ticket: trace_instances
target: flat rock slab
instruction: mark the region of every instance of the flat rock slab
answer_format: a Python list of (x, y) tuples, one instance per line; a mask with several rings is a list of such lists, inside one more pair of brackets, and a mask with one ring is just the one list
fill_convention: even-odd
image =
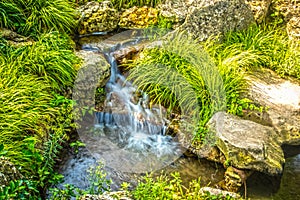
[(285, 80), (281, 78), (273, 72), (269, 70), (265, 70), (262, 72), (258, 72), (252, 76), (248, 76), (250, 87), (249, 98), (255, 102), (267, 108), (267, 109), (263, 114), (257, 121), (258, 123), (267, 124), (275, 128), (275, 129), (279, 134), (279, 140), (281, 144), (300, 145), (300, 83), (296, 80), (291, 79), (289, 80)]
[(241, 169), (246, 169), (258, 171), (274, 175), (282, 173), (282, 166), (284, 162), (284, 155), (279, 143), (277, 140), (277, 133), (272, 128), (247, 120), (242, 119), (224, 112), (217, 112), (211, 119), (208, 124), (210, 131), (216, 135), (216, 145), (225, 156), (226, 160), (230, 162), (234, 166)]

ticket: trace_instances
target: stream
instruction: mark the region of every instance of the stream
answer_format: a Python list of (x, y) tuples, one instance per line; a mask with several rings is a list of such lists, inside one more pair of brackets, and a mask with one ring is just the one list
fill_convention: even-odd
[[(137, 92), (136, 87), (126, 80), (126, 78), (119, 70), (113, 55), (114, 52), (126, 47), (136, 45), (144, 40), (145, 38), (128, 33), (110, 37), (104, 36), (93, 36), (82, 38), (79, 43), (82, 49), (88, 51), (96, 51), (102, 53), (111, 66), (111, 75), (106, 85), (106, 99), (102, 110), (93, 114), (93, 124), (88, 126), (85, 131), (78, 132), (78, 139), (85, 143), (86, 147), (80, 148), (77, 154), (68, 152), (59, 165), (58, 172), (64, 175), (64, 181), (59, 187), (65, 184), (72, 184), (82, 189), (86, 189), (89, 185), (87, 170), (92, 166), (95, 166), (99, 160), (105, 164), (104, 168), (107, 173), (107, 178), (113, 181), (111, 188), (113, 191), (119, 189), (122, 182), (126, 182), (130, 183), (132, 188), (136, 185), (142, 176), (149, 172), (159, 175), (162, 169), (167, 176), (173, 172), (180, 172), (184, 185), (188, 187), (188, 182), (199, 177), (201, 181), (201, 186), (212, 186), (222, 180), (225, 171), (222, 165), (211, 162), (204, 159), (200, 159), (193, 155), (186, 153), (186, 149), (182, 147), (175, 137), (172, 137), (166, 134), (167, 128), (169, 122), (166, 115), (166, 110), (161, 106), (157, 105), (150, 108), (148, 95), (140, 91)], [(248, 196), (252, 199), (300, 199), (300, 152), (296, 152), (288, 156), (282, 177), (271, 177), (258, 173), (254, 173), (247, 181), (247, 190)]]

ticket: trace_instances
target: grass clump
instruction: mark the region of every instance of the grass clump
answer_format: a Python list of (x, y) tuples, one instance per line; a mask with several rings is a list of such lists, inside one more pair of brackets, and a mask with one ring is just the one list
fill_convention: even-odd
[(0, 27), (2, 28), (4, 27), (14, 29), (23, 25), (25, 21), (24, 15), (22, 11), (14, 2), (4, 0), (0, 2)]
[(12, 28), (25, 35), (35, 35), (47, 32), (52, 30), (69, 33), (72, 31), (76, 24), (75, 15), (75, 11), (73, 7), (68, 0), (50, 0), (52, 1), (44, 0), (3, 0), (0, 4), (0, 9), (2, 14), (0, 22), (0, 27), (5, 28)]
[(3, 53), (2, 59), (5, 60), (6, 65), (9, 65), (14, 68), (18, 68), (18, 74), (29, 74), (34, 75), (40, 78), (50, 84), (52, 90), (57, 92), (62, 93), (72, 86), (76, 75), (76, 65), (80, 63), (80, 61), (73, 52), (72, 42), (68, 36), (60, 34), (57, 32), (53, 32), (51, 33), (44, 34), (39, 37), (37, 42), (30, 46), (26, 46), (19, 48), (15, 48), (9, 47), (4, 44), (5, 48), (1, 49)]
[(246, 85), (243, 78), (245, 71), (242, 67), (247, 65), (258, 58), (255, 53), (248, 51), (239, 51), (233, 46), (226, 51), (220, 58), (218, 53), (212, 58), (209, 54), (213, 54), (216, 50), (214, 45), (207, 43), (206, 50), (196, 41), (182, 33), (165, 40), (165, 43), (161, 46), (150, 49), (146, 49), (140, 59), (131, 65), (131, 69), (129, 78), (142, 90), (148, 93), (154, 103), (159, 103), (169, 107), (169, 110), (179, 109), (183, 118), (191, 118), (194, 127), (194, 138), (200, 139), (204, 139), (206, 133), (205, 125), (214, 113), (218, 111), (225, 110), (235, 114), (242, 114), (243, 108), (251, 103), (245, 99), (241, 98), (241, 94), (245, 91)]
[(275, 71), (282, 77), (287, 76), (291, 76), (300, 79), (300, 47), (299, 42), (289, 40), (286, 31), (280, 27), (274, 27), (270, 25), (266, 25), (264, 26), (253, 26), (246, 30), (237, 32), (231, 32), (227, 34), (222, 45), (224, 47), (219, 50), (222, 51), (228, 46), (232, 45), (236, 45), (240, 51), (250, 51), (255, 52), (258, 56), (257, 62), (252, 62), (252, 67), (261, 67), (268, 68)]
[[(31, 46), (15, 47), (9, 46), (5, 40), (1, 37), (0, 52), (0, 124), (1, 129), (0, 134), (0, 145), (4, 146), (4, 153), (0, 155), (8, 159), (22, 175), (22, 179), (11, 181), (8, 185), (0, 186), (0, 198), (8, 199), (12, 198), (25, 199), (40, 199), (45, 193), (45, 188), (58, 180), (62, 177), (54, 173), (54, 164), (58, 153), (62, 144), (67, 138), (67, 133), (74, 128), (72, 110), (72, 106), (73, 102), (62, 95), (68, 93), (68, 88), (72, 87), (73, 82), (76, 75), (76, 65), (79, 61), (73, 52), (73, 47), (69, 37), (56, 32), (40, 35), (38, 42), (34, 42)], [(19, 195), (15, 196), (15, 191), (20, 191)], [(5, 173), (0, 167), (1, 173)]]

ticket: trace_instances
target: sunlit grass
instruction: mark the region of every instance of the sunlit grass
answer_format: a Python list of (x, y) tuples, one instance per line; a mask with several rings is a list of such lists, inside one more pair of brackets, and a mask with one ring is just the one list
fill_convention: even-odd
[(68, 36), (62, 35), (57, 32), (51, 32), (53, 33), (44, 34), (39, 37), (37, 42), (30, 46), (23, 47), (15, 49), (7, 46), (3, 49), (3, 55), (1, 56), (5, 61), (7, 65), (12, 65), (16, 68), (18, 68), (18, 74), (30, 74), (35, 75), (39, 77), (50, 84), (52, 90), (62, 93), (65, 90), (72, 87), (76, 74), (76, 65), (80, 64), (80, 60), (74, 55), (71, 42)]
[(256, 62), (252, 62), (250, 63), (252, 67), (263, 67), (268, 68), (273, 70), (282, 76), (292, 76), (296, 78), (300, 79), (300, 46), (299, 42), (289, 40), (286, 31), (281, 27), (275, 27), (268, 25), (270, 26), (253, 26), (246, 30), (238, 32), (232, 32), (227, 34), (221, 48), (218, 52), (222, 52), (228, 46), (237, 45), (239, 51), (251, 51), (258, 55), (258, 58)]
[(1, 18), (0, 23), (1, 27), (11, 28), (16, 27), (20, 33), (27, 35), (35, 36), (42, 33), (48, 32), (52, 30), (57, 31), (70, 33), (76, 25), (75, 15), (76, 15), (74, 7), (66, 0), (18, 0), (3, 0), (0, 4)]

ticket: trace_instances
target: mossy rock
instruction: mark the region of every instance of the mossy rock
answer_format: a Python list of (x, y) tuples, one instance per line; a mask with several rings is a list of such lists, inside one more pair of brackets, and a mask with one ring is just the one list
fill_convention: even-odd
[(235, 167), (241, 169), (246, 169), (261, 172), (272, 175), (277, 175), (282, 173), (283, 165), (285, 161), (283, 151), (281, 148), (277, 133), (271, 128), (251, 121), (242, 119), (224, 112), (217, 112), (211, 119), (208, 124), (210, 131), (214, 133), (216, 138), (216, 145), (225, 156), (226, 160), (230, 161), (230, 164)]
[(135, 6), (129, 9), (125, 10), (122, 14), (120, 18), (119, 25), (122, 28), (133, 29), (146, 28), (152, 25), (153, 25), (157, 24), (158, 20), (158, 11), (157, 9), (145, 6), (140, 8)]
[(85, 5), (80, 7), (79, 10), (80, 15), (78, 33), (81, 35), (89, 34), (97, 32), (109, 32), (115, 30), (117, 27), (119, 19), (119, 14), (117, 10), (113, 8), (113, 6), (110, 1), (104, 1), (100, 3), (98, 2), (89, 2)]

